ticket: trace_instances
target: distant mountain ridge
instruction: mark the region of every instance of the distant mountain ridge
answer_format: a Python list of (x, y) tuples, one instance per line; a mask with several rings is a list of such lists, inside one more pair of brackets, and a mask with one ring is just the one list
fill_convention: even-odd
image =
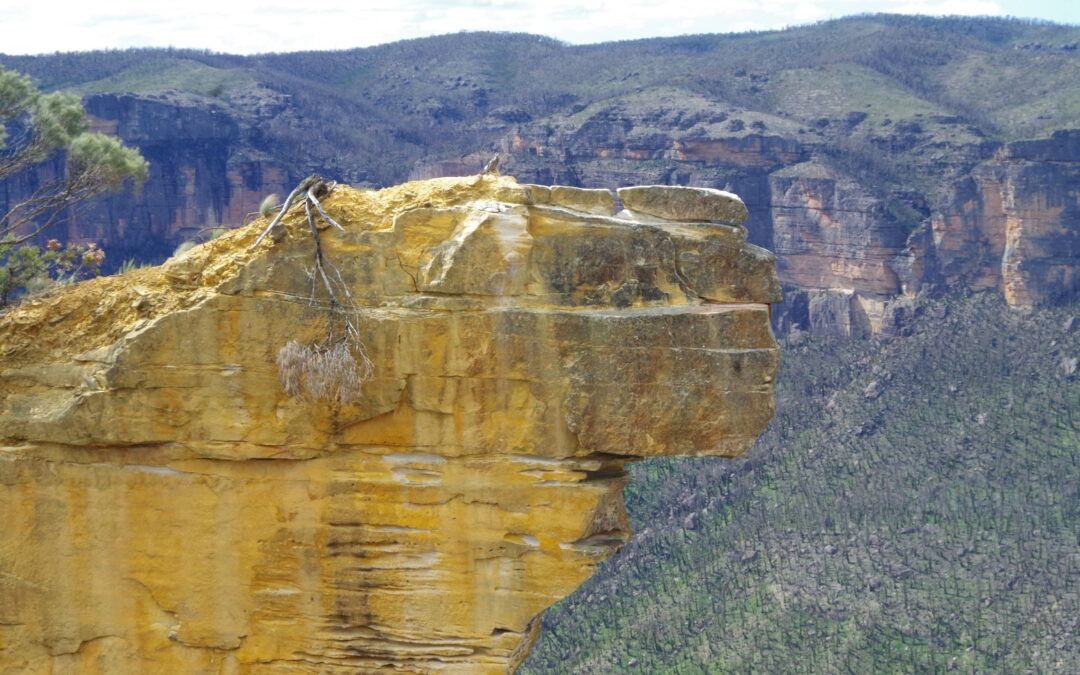
[[(1080, 229), (1077, 202), (1080, 167), (1080, 124), (1080, 27), (1014, 20), (873, 15), (765, 33), (690, 36), (576, 46), (526, 34), (463, 33), (346, 51), (240, 56), (181, 50), (138, 50), (0, 58), (3, 65), (31, 74), (43, 88), (65, 87), (82, 94), (99, 125), (141, 148), (154, 167), (141, 196), (117, 196), (66, 232), (68, 238), (101, 241), (115, 264), (127, 258), (162, 260), (180, 242), (208, 227), (240, 225), (267, 192), (280, 192), (311, 171), (358, 185), (383, 186), (403, 179), (475, 172), (497, 150), (505, 172), (526, 181), (602, 187), (648, 182), (702, 185), (736, 190), (751, 208), (751, 239), (777, 252), (788, 301), (776, 315), (779, 329), (857, 335), (893, 330), (896, 298), (949, 289), (997, 289), (1014, 305), (1056, 304), (1080, 295)], [(33, 184), (33, 175), (0, 188), (0, 206)]]

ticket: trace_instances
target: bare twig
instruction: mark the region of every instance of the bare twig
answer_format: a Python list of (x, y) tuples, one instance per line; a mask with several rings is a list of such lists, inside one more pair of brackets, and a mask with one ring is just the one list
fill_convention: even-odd
[[(62, 181), (54, 181), (44, 184), (27, 197), (13, 206), (0, 217), (0, 242), (11, 245), (23, 243), (33, 238), (53, 224), (64, 213), (72, 216), (72, 206), (83, 202), (106, 191), (101, 181), (99, 172), (88, 170), (72, 174)], [(47, 218), (43, 221), (39, 220), (43, 216)], [(15, 234), (20, 230), (24, 231), (20, 234)], [(25, 229), (29, 225), (29, 231)]]
[(317, 177), (313, 175), (305, 179), (289, 194), (277, 215), (263, 231), (252, 245), (251, 248), (256, 248), (269, 233), (281, 220), (290, 208), (298, 195), (305, 193)]
[(323, 219), (330, 224), (342, 231), (345, 229), (326, 213), (321, 204), (314, 194), (313, 190), (309, 189), (307, 193), (308, 202), (313, 205)]

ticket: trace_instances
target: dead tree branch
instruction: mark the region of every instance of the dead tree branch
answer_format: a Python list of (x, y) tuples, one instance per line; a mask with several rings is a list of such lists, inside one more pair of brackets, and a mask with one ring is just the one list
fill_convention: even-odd
[[(305, 345), (295, 340), (290, 341), (279, 352), (277, 363), (283, 388), (290, 397), (304, 397), (310, 400), (327, 400), (339, 404), (355, 402), (360, 396), (363, 384), (373, 376), (374, 367), (360, 338), (359, 323), (359, 309), (338, 267), (327, 260), (324, 254), (316, 214), (329, 224), (344, 232), (345, 228), (329, 215), (319, 200), (331, 193), (336, 184), (313, 174), (305, 179), (291, 192), (275, 218), (263, 231), (252, 246), (256, 246), (276, 227), (298, 198), (302, 198), (314, 248), (314, 268), (308, 271), (312, 286), (308, 304), (327, 311), (327, 333), (321, 341)], [(320, 301), (319, 287), (325, 292), (325, 303)]]

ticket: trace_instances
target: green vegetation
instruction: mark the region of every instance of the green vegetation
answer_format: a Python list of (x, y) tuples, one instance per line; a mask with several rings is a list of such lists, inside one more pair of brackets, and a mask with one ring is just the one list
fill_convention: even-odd
[(168, 90), (177, 90), (213, 98), (219, 98), (225, 95), (228, 91), (255, 84), (253, 73), (243, 69), (213, 67), (187, 58), (176, 58), (167, 60), (152, 59), (147, 62), (134, 65), (110, 76), (72, 87), (71, 91), (84, 95), (105, 92), (127, 92), (143, 94), (153, 94)]
[(19, 245), (6, 250), (0, 247), (0, 309), (20, 294), (31, 294), (44, 291), (52, 287), (71, 283), (82, 278), (98, 275), (105, 259), (104, 252), (93, 244), (85, 246), (70, 243), (63, 246), (58, 240), (50, 239), (44, 247), (29, 245)]
[(84, 273), (95, 274), (105, 258), (92, 244), (85, 248), (50, 240), (44, 249), (33, 244), (34, 239), (50, 227), (70, 217), (74, 209), (96, 196), (117, 190), (129, 179), (141, 184), (148, 176), (148, 164), (138, 152), (103, 134), (87, 132), (89, 125), (83, 107), (73, 95), (57, 92), (42, 94), (27, 77), (0, 67), (0, 182), (61, 155), (65, 161), (57, 175), (46, 179), (20, 200), (8, 204), (6, 212), (0, 213), (0, 308), (16, 295), (53, 282), (67, 282)]
[(545, 617), (545, 632), (521, 673), (623, 673), (634, 658), (637, 672), (680, 673), (965, 672), (1080, 672), (1080, 482), (1080, 383), (1075, 360), (1080, 354), (1080, 305), (1028, 314), (1009, 309), (989, 296), (923, 302), (912, 308), (911, 336), (884, 341), (817, 338), (786, 349), (777, 388), (778, 416), (756, 447), (743, 460), (650, 460), (635, 466), (626, 499), (638, 535), (601, 572)]

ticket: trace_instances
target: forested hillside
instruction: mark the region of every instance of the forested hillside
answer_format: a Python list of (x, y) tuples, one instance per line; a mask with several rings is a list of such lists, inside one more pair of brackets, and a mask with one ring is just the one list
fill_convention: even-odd
[(903, 337), (886, 340), (813, 339), (786, 349), (777, 391), (778, 413), (771, 427), (744, 460), (649, 460), (637, 466), (626, 499), (637, 533), (633, 541), (584, 586), (545, 617), (545, 630), (523, 673), (615, 673), (634, 664), (639, 672), (705, 673), (958, 672), (1080, 672), (1080, 454), (1079, 306), (1021, 314), (986, 295), (918, 303)]
[[(323, 120), (326, 131), (350, 133), (358, 118), (374, 118), (416, 135), (425, 149), (438, 150), (437, 131), (455, 129), (446, 142), (458, 146), (469, 131), (482, 133), (493, 124), (535, 119), (574, 103), (584, 104), (658, 87), (673, 87), (753, 110), (766, 111), (803, 122), (843, 119), (856, 102), (869, 103), (875, 116), (902, 119), (917, 113), (952, 113), (1001, 140), (1036, 137), (1062, 127), (1079, 126), (1080, 28), (1022, 20), (962, 17), (936, 18), (870, 14), (781, 31), (659, 38), (573, 47), (542, 36), (502, 33), (462, 33), (345, 51), (269, 54), (247, 57), (188, 50), (141, 49), (39, 56), (2, 56), (3, 65), (31, 74), (44, 89), (65, 88), (82, 92), (185, 93), (243, 107), (245, 95), (260, 88), (304, 95), (310, 104), (332, 106), (341, 101), (363, 106), (348, 120)], [(470, 122), (466, 130), (454, 122)]]

